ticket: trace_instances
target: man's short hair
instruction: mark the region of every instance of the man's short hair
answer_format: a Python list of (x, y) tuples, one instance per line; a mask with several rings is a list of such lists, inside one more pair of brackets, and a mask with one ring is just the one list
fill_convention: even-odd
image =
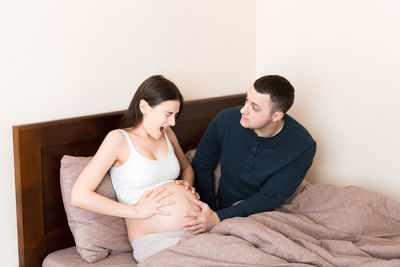
[(277, 111), (281, 111), (285, 113), (289, 110), (292, 105), (294, 101), (294, 88), (287, 79), (281, 76), (277, 75), (268, 75), (261, 77), (256, 80), (253, 85), (256, 91), (259, 93), (270, 95), (271, 100), (274, 104), (273, 112)]

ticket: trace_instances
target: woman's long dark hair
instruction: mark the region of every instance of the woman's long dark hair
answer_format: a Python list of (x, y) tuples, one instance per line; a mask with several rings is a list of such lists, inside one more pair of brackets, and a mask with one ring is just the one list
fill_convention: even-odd
[(172, 100), (178, 100), (180, 103), (180, 111), (182, 110), (183, 102), (183, 98), (179, 90), (174, 83), (167, 79), (161, 75), (155, 75), (146, 79), (138, 88), (134, 95), (128, 108), (123, 115), (120, 121), (119, 126), (121, 128), (126, 128), (135, 127), (142, 121), (143, 115), (139, 108), (139, 104), (141, 99), (145, 100), (151, 107), (153, 107), (165, 101)]

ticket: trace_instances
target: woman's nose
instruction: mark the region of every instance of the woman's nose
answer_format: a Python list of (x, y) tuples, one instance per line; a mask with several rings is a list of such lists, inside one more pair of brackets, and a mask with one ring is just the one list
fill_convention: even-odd
[(170, 116), (169, 121), (170, 122), (168, 122), (170, 126), (175, 126), (175, 116)]

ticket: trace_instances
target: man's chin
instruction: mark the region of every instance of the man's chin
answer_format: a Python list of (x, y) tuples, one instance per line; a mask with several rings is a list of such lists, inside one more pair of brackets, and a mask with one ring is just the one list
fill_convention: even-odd
[(248, 126), (251, 126), (247, 123), (249, 122), (247, 122), (242, 119), (240, 121), (241, 126), (245, 128), (251, 128)]

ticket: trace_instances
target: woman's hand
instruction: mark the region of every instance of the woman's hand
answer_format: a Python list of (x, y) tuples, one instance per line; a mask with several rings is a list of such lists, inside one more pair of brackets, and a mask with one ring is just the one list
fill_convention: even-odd
[(199, 194), (195, 191), (195, 188), (190, 185), (187, 181), (183, 180), (177, 180), (175, 181), (177, 185), (183, 185), (185, 189), (185, 190), (189, 190), (198, 198), (196, 199), (200, 199), (200, 198)]
[(145, 219), (157, 214), (168, 216), (172, 214), (159, 208), (174, 204), (176, 200), (166, 199), (170, 196), (175, 193), (174, 192), (166, 189), (166, 187), (160, 187), (153, 190), (145, 191), (141, 198), (139, 200), (134, 206), (136, 212), (135, 213), (134, 218)]

